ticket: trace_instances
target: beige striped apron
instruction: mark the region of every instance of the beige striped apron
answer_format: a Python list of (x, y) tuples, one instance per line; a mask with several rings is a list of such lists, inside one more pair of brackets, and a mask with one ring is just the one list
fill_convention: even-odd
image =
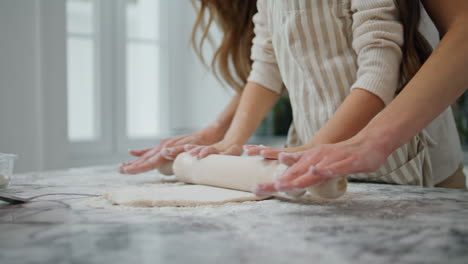
[[(269, 63), (276, 63), (280, 72), (282, 81), (288, 89), (293, 110), (293, 121), (288, 138), (288, 146), (292, 147), (302, 145), (309, 141), (316, 133), (333, 115), (349, 94), (351, 88), (360, 80), (358, 71), (366, 71), (370, 74), (385, 77), (378, 84), (377, 88), (372, 81), (372, 87), (365, 87), (367, 83), (361, 83), (357, 88), (370, 89), (385, 102), (392, 99), (398, 83), (400, 60), (396, 62), (395, 58), (401, 58), (401, 50), (396, 50), (393, 45), (374, 39), (374, 35), (383, 35), (397, 43), (403, 34), (402, 28), (397, 26), (398, 22), (397, 9), (393, 0), (358, 1), (344, 0), (337, 1), (319, 0), (259, 0), (259, 15), (255, 18), (257, 38), (253, 46), (253, 59)], [(416, 136), (389, 156), (387, 162), (378, 170), (372, 173), (348, 175), (349, 179), (410, 185), (433, 186), (431, 165), (428, 148), (433, 142), (425, 131)], [(374, 43), (379, 43), (379, 53), (375, 53), (375, 48), (363, 48), (358, 54), (353, 46), (356, 34), (361, 34), (365, 30), (373, 30), (374, 33), (358, 38), (361, 44), (365, 42), (371, 47), (375, 47)], [(386, 21), (384, 30), (381, 26), (375, 28), (371, 27), (376, 21), (362, 22), (377, 16)], [(360, 13), (353, 9), (353, 5), (358, 6), (371, 6)], [(363, 62), (366, 67), (358, 66), (358, 61)], [(376, 63), (385, 59), (387, 63), (382, 64)], [(354, 28), (361, 23), (360, 29)], [(394, 34), (388, 34), (392, 29)]]

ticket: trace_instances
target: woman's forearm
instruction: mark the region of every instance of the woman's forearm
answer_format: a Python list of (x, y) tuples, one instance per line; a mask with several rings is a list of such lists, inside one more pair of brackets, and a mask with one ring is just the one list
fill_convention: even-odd
[(273, 106), (279, 97), (279, 95), (271, 90), (250, 81), (246, 86), (242, 94), (237, 110), (229, 128), (225, 135), (224, 140), (237, 144), (242, 145), (246, 143), (248, 139), (254, 132), (264, 118)]
[[(442, 14), (437, 13), (438, 17), (434, 20), (440, 23), (439, 28), (446, 28), (447, 30), (439, 45), (419, 71), (392, 103), (373, 119), (363, 131), (362, 136), (366, 138), (373, 138), (389, 153), (404, 144), (425, 127), (456, 100), (468, 87), (468, 27), (468, 18), (460, 17), (449, 22), (450, 18), (449, 14)], [(440, 0), (436, 4), (440, 6)], [(433, 0), (429, 3), (434, 4)]]

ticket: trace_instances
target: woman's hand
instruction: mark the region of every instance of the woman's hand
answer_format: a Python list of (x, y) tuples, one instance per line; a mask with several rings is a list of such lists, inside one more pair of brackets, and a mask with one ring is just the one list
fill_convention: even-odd
[[(353, 138), (339, 143), (333, 144), (321, 145), (309, 150), (301, 152), (291, 153), (284, 152), (277, 154), (279, 161), (289, 167), (282, 177), (273, 182), (258, 185), (255, 191), (256, 195), (263, 196), (271, 193), (302, 189), (318, 183), (329, 178), (334, 177), (357, 173), (368, 173), (378, 170), (385, 162), (391, 151), (387, 151), (378, 141), (364, 137), (360, 139)], [(266, 158), (271, 157), (269, 151), (259, 153)]]
[(223, 140), (215, 144), (208, 146), (203, 146), (188, 144), (185, 147), (185, 151), (186, 151), (193, 156), (195, 156), (201, 159), (213, 154), (226, 155), (240, 156), (242, 153), (242, 145), (234, 142), (230, 142), (226, 140)]
[(184, 147), (186, 144), (209, 145), (218, 141), (223, 137), (223, 133), (216, 127), (209, 127), (195, 133), (177, 137), (164, 140), (158, 145), (154, 147), (142, 150), (130, 150), (129, 153), (139, 158), (126, 163), (122, 163), (119, 168), (120, 173), (133, 174), (141, 173), (158, 168), (168, 161), (173, 160), (182, 152), (185, 152)]

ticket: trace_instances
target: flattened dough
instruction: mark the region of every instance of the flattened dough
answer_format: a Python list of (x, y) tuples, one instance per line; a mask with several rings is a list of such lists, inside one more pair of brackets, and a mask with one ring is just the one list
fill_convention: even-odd
[(238, 202), (262, 200), (262, 198), (257, 197), (251, 193), (208, 186), (200, 185), (183, 185), (161, 184), (155, 184), (151, 185), (131, 186), (110, 192), (104, 195), (104, 198), (113, 204), (138, 207), (192, 207), (206, 205), (218, 205), (233, 202)]

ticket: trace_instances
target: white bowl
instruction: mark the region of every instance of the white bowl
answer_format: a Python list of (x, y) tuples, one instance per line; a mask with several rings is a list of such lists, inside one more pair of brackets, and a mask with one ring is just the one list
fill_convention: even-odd
[(14, 162), (17, 157), (17, 155), (11, 154), (0, 153), (0, 189), (3, 188), (7, 188), (11, 180), (13, 173), (14, 166)]

